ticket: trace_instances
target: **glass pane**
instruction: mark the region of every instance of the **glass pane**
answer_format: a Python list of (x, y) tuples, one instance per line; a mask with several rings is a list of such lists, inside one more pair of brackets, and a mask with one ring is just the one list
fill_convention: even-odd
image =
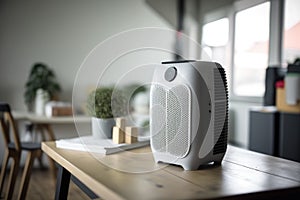
[(229, 29), (229, 23), (228, 18), (222, 18), (222, 19), (208, 23), (203, 26), (203, 34), (202, 41), (204, 45), (216, 47), (219, 46), (224, 46), (226, 45), (228, 41)]
[(265, 74), (265, 70), (268, 64), (268, 57), (269, 35), (269, 27), (270, 3), (268, 2), (250, 8), (237, 13), (235, 19), (235, 37), (234, 60), (234, 69), (233, 86), (234, 93), (238, 96), (263, 96), (265, 87), (264, 84)]
[(300, 1), (298, 0), (286, 0), (285, 3), (285, 9), (284, 14), (285, 12), (284, 20), (285, 18), (284, 25), (284, 53), (283, 58), (285, 63), (293, 63), (296, 57), (300, 57)]
[(227, 51), (228, 47), (229, 27), (229, 22), (228, 18), (224, 18), (208, 23), (203, 26), (202, 33), (202, 47), (203, 47), (201, 55), (201, 59), (204, 60), (211, 60), (219, 63), (225, 68), (227, 76), (228, 81), (230, 80), (229, 78), (230, 74), (229, 61), (229, 57)]

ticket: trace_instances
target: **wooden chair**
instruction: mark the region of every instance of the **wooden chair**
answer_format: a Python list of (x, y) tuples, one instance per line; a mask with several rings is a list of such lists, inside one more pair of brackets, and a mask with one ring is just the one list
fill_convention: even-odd
[(12, 199), (12, 197), (16, 180), (18, 174), (22, 150), (27, 151), (27, 156), (21, 180), (20, 188), (18, 196), (18, 199), (25, 199), (29, 183), (31, 171), (33, 164), (34, 159), (41, 151), (41, 143), (24, 142), (20, 142), (17, 126), (11, 113), (10, 105), (6, 103), (0, 103), (0, 127), (1, 127), (0, 131), (2, 132), (4, 139), (5, 149), (0, 178), (0, 194), (2, 194), (6, 174), (6, 170), (9, 159), (12, 158), (9, 175), (6, 194), (5, 195), (5, 199)]

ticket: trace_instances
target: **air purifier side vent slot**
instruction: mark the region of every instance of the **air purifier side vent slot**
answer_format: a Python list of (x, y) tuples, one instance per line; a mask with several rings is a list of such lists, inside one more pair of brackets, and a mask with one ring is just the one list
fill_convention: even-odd
[(227, 145), (228, 128), (228, 118), (227, 115), (224, 123), (224, 126), (220, 135), (219, 136), (219, 137), (214, 147), (213, 152), (214, 156), (215, 154), (224, 153), (226, 151)]
[[(223, 68), (218, 66), (219, 67), (214, 69), (214, 83), (215, 83), (214, 87), (215, 91), (214, 96), (215, 94), (215, 108), (214, 112), (215, 116), (214, 127), (214, 137), (215, 145), (213, 150), (213, 154), (225, 153), (227, 147), (228, 129), (228, 90), (226, 76), (225, 72)], [(224, 113), (226, 113), (225, 116), (225, 120), (224, 117)], [(224, 95), (224, 91), (226, 95), (225, 97)], [(220, 77), (221, 74), (221, 79)], [(224, 90), (225, 87), (225, 92)]]
[[(214, 89), (215, 101), (223, 101), (227, 98), (224, 95), (224, 83), (222, 79), (220, 78), (218, 69), (214, 69)], [(227, 87), (226, 85), (225, 88)]]

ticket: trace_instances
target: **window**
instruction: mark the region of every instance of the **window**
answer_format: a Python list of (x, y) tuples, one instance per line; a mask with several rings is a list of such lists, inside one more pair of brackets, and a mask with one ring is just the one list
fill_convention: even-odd
[(300, 0), (280, 0), (276, 1), (266, 0), (256, 0), (252, 1), (242, 0), (235, 0), (233, 4), (213, 11), (205, 14), (203, 20), (205, 23), (202, 28), (202, 46), (205, 53), (202, 53), (201, 59), (207, 59), (207, 53), (210, 60), (220, 62), (223, 67), (227, 68), (228, 80), (233, 83), (230, 85), (230, 94), (232, 99), (250, 101), (261, 102), (264, 94), (265, 86), (265, 71), (268, 66), (279, 65), (284, 67), (288, 63), (294, 62), (296, 58), (300, 58), (300, 11), (299, 13), (300, 4)]
[(283, 43), (283, 61), (286, 63), (293, 63), (296, 57), (300, 57), (300, 5), (300, 1), (298, 0), (286, 0), (285, 3), (284, 29), (283, 38), (284, 36)]
[(210, 46), (213, 47), (224, 46), (226, 45), (228, 41), (229, 31), (229, 23), (228, 18), (224, 18), (208, 23), (203, 26), (203, 38), (202, 40), (204, 45)]
[(203, 26), (203, 30), (202, 43), (203, 49), (201, 57), (203, 58), (210, 57), (206, 59), (212, 59), (210, 60), (218, 62), (222, 65), (226, 65), (225, 51), (226, 46), (228, 42), (229, 30), (229, 23), (228, 18), (222, 18), (222, 19), (208, 23)]
[(229, 36), (229, 22), (228, 18), (221, 18), (221, 19), (214, 21), (208, 23), (203, 26), (202, 33), (202, 47), (203, 47), (201, 55), (201, 59), (204, 60), (211, 60), (220, 63), (225, 69), (228, 76), (230, 70), (229, 65), (229, 57), (227, 53)]
[(236, 96), (254, 96), (259, 97), (263, 96), (265, 87), (264, 85), (265, 77), (265, 71), (268, 65), (268, 56), (270, 13), (270, 3), (267, 2), (250, 8), (237, 12), (235, 16), (235, 26), (234, 49), (234, 58), (233, 63), (234, 67), (233, 72), (233, 91)]

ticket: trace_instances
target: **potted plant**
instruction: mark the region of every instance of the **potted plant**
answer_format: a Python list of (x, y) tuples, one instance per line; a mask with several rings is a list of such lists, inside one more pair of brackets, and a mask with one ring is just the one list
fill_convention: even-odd
[(87, 109), (89, 113), (92, 117), (92, 131), (93, 135), (104, 139), (108, 138), (112, 138), (112, 128), (115, 124), (114, 118), (124, 116), (126, 113), (126, 100), (121, 90), (110, 88), (112, 87), (101, 87), (103, 88), (98, 88), (90, 93), (87, 100)]
[(134, 84), (130, 84), (124, 87), (123, 90), (127, 100), (129, 103), (129, 107), (130, 111), (135, 111), (137, 108), (135, 106), (136, 97), (140, 95), (141, 94), (149, 93), (147, 86), (138, 84), (136, 83), (132, 83)]
[(46, 65), (42, 63), (35, 63), (32, 67), (27, 81), (25, 85), (25, 94), (24, 92), (25, 104), (26, 104), (29, 111), (33, 111), (33, 105), (36, 104), (42, 105), (41, 104), (40, 102), (35, 102), (38, 93), (38, 97), (43, 98), (45, 98), (40, 100), (45, 100), (46, 98), (51, 99), (53, 99), (57, 93), (61, 91), (61, 88), (59, 84), (56, 80), (56, 77), (54, 72)]

